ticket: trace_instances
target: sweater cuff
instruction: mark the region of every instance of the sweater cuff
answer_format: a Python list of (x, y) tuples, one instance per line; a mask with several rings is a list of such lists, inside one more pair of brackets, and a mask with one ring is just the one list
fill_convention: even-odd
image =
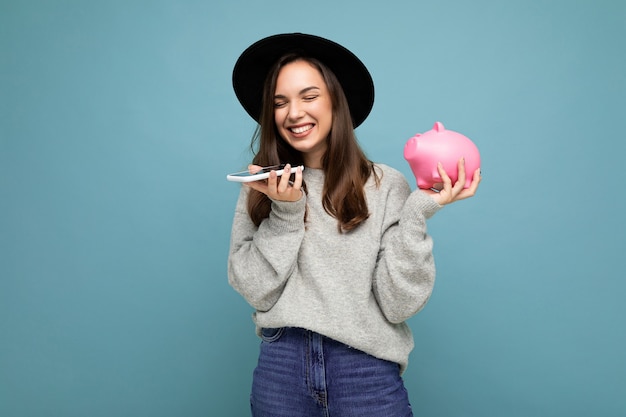
[(407, 202), (412, 205), (415, 209), (423, 214), (426, 219), (428, 219), (433, 216), (436, 212), (440, 210), (444, 206), (438, 204), (436, 201), (427, 194), (419, 189), (412, 192)]
[(282, 218), (290, 218), (296, 216), (300, 219), (306, 207), (306, 195), (303, 191), (300, 199), (294, 202), (288, 201), (281, 201), (272, 199), (272, 211), (278, 215)]

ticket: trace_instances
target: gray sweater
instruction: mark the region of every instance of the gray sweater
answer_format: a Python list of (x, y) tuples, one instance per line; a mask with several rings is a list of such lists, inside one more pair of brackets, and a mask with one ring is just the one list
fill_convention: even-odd
[[(380, 163), (375, 169), (382, 177), (379, 187), (371, 177), (365, 187), (370, 217), (356, 229), (347, 233), (338, 233), (337, 220), (325, 212), (321, 200), (324, 178), (323, 170), (306, 168), (303, 173), (309, 192), (296, 202), (272, 202), (271, 213), (257, 228), (250, 219), (246, 209), (247, 187), (243, 187), (238, 200), (233, 222), (228, 267), (229, 283), (256, 310), (253, 316), (257, 328), (298, 327), (312, 330), (379, 358), (399, 363), (402, 373), (406, 369), (409, 354), (414, 345), (412, 333), (404, 321), (424, 307), (433, 290), (435, 271), (431, 239), (426, 232), (426, 220), (442, 207), (420, 189), (412, 192), (404, 176), (394, 169)], [(303, 215), (308, 206), (307, 222)]]

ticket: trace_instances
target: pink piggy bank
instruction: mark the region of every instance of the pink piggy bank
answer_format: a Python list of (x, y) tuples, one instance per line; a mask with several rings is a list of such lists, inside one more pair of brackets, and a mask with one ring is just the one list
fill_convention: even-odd
[(442, 163), (444, 169), (454, 184), (458, 180), (457, 163), (463, 156), (465, 160), (466, 181), (463, 188), (468, 188), (471, 183), (474, 171), (480, 167), (480, 155), (477, 147), (469, 138), (457, 132), (445, 129), (442, 123), (436, 122), (431, 130), (422, 134), (417, 134), (407, 141), (404, 148), (404, 157), (408, 162), (413, 172), (417, 182), (417, 186), (421, 189), (430, 189), (442, 181), (437, 169), (438, 162)]

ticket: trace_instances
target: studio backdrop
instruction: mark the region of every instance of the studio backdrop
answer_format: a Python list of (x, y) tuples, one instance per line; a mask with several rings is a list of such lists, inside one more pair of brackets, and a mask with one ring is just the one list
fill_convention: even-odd
[(255, 40), (280, 32), (305, 32), (333, 39), (354, 51), (370, 69), (376, 86), (375, 108), (356, 134), (369, 159), (397, 167), (416, 188), (414, 177), (402, 154), (404, 143), (416, 133), (427, 131), (438, 121), (472, 139), (481, 151), (483, 179), (477, 196), (442, 209), (427, 225), (435, 243), (437, 278), (432, 298), (424, 310), (408, 321), (416, 341), (404, 379), (416, 415), (436, 417), (626, 416), (626, 305), (624, 158), (626, 154), (626, 2), (605, 0), (347, 1), (290, 2), (230, 0), (20, 1), (0, 0), (0, 417), (193, 417), (249, 416), (249, 391), (259, 345), (248, 304), (228, 285), (226, 267), (232, 217), (240, 185), (225, 181), (226, 174), (244, 168), (251, 159), (249, 145), (256, 126), (236, 100), (231, 83), (232, 68), (239, 54)]

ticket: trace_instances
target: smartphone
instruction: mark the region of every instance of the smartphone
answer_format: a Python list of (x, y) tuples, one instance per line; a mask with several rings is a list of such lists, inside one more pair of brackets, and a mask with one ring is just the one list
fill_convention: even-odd
[[(269, 174), (273, 169), (279, 177), (282, 175), (284, 171), (285, 164), (280, 164), (261, 168), (260, 170), (254, 173), (250, 173), (248, 170), (234, 173), (228, 174), (226, 178), (230, 181), (241, 182), (249, 182), (261, 180), (269, 178)], [(291, 173), (295, 173), (295, 169), (298, 167), (292, 167)], [(304, 170), (304, 166), (300, 166), (301, 169)]]

